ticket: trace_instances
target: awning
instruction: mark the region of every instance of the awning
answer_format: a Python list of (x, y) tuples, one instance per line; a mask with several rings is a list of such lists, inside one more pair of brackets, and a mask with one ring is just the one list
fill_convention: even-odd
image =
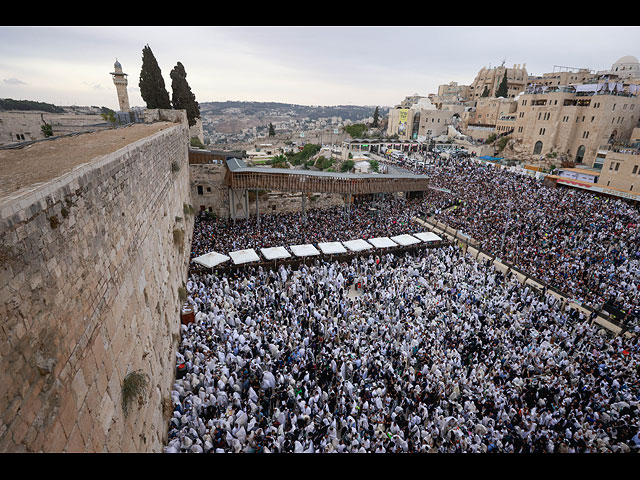
[(339, 242), (322, 242), (317, 244), (319, 249), (325, 254), (329, 254), (346, 253), (347, 251), (343, 245)]
[(375, 237), (377, 238), (372, 238), (367, 240), (370, 244), (377, 248), (385, 248), (398, 246), (398, 244), (393, 241), (388, 237)]
[(230, 257), (213, 251), (198, 257), (192, 259), (192, 261), (208, 268), (214, 267), (231, 259)]
[(373, 246), (364, 240), (360, 239), (355, 239), (357, 240), (354, 240), (343, 242), (344, 246), (348, 249), (352, 251), (361, 251), (369, 249), (373, 248), (371, 247)]
[(413, 234), (413, 236), (423, 241), (424, 242), (439, 241), (443, 240), (439, 236), (432, 232), (419, 232), (421, 233), (417, 233)]
[(302, 245), (293, 245), (289, 247), (293, 254), (299, 257), (311, 256), (316, 255), (320, 255), (320, 252), (311, 244), (306, 244)]
[(279, 247), (261, 248), (261, 252), (264, 257), (268, 260), (287, 258), (291, 257), (291, 254), (283, 247), (281, 246)]
[(397, 236), (391, 237), (391, 240), (403, 246), (411, 245), (413, 244), (420, 243), (420, 240), (410, 235), (406, 234), (402, 234)]
[(252, 249), (241, 250), (228, 253), (235, 265), (242, 264), (256, 261), (260, 261), (258, 254)]

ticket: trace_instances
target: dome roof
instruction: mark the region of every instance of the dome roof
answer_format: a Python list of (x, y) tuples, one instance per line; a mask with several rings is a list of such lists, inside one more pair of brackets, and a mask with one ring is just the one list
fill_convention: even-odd
[(117, 68), (121, 68), (121, 64), (119, 63), (117, 59), (116, 60), (114, 64), (114, 67)]
[(614, 65), (619, 64), (638, 64), (640, 63), (636, 57), (632, 56), (624, 56), (615, 62)]
[(425, 97), (422, 97), (417, 103), (412, 106), (416, 108), (416, 109), (435, 110), (437, 110), (437, 107), (433, 104), (429, 98)]

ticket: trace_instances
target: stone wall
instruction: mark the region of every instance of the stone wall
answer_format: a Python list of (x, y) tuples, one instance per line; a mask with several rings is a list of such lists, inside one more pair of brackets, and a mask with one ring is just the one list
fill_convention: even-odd
[[(227, 218), (230, 214), (230, 203), (229, 189), (224, 183), (226, 168), (225, 164), (190, 164), (190, 173), (191, 194), (194, 208), (198, 211), (204, 210), (214, 213), (217, 217)], [(302, 207), (301, 192), (274, 192), (261, 192), (258, 201), (258, 207), (260, 215), (271, 213), (285, 213), (301, 211)], [(339, 194), (315, 193), (308, 193), (305, 202), (305, 209), (326, 208), (344, 204), (344, 197)], [(249, 214), (253, 216), (256, 212), (255, 191), (249, 191)], [(244, 206), (239, 205), (236, 212), (241, 216), (245, 214)]]
[(171, 409), (169, 390), (174, 379), (176, 350), (180, 333), (179, 300), (186, 277), (193, 223), (188, 170), (188, 130), (186, 124), (179, 123), (106, 156), (91, 160), (69, 173), (0, 205), (0, 318), (4, 319), (0, 331), (0, 452), (160, 452), (166, 440), (167, 424)]

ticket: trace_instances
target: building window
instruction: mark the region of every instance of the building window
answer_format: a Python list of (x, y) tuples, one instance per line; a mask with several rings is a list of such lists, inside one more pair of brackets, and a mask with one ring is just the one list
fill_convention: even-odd
[(636, 174), (637, 173), (638, 165), (634, 165), (634, 167), (632, 173), (632, 174)]
[(617, 162), (615, 167), (615, 171), (618, 171), (620, 164), (621, 163)]
[(199, 185), (197, 187), (197, 191), (198, 195), (203, 195), (203, 187)]
[(584, 156), (585, 151), (585, 147), (586, 146), (582, 145), (578, 148), (575, 159), (576, 163), (581, 163)]
[(534, 147), (533, 154), (540, 154), (542, 149), (543, 144), (541, 141), (537, 141)]

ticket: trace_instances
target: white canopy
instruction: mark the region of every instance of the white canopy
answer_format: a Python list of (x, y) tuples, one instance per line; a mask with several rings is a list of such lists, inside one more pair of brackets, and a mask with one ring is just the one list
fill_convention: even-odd
[(378, 237), (369, 239), (368, 238), (368, 242), (377, 248), (385, 248), (397, 246), (397, 244), (388, 237)]
[(264, 257), (268, 260), (278, 259), (283, 258), (288, 258), (292, 256), (284, 247), (280, 246), (281, 247), (261, 248), (261, 252)]
[(323, 253), (326, 254), (347, 253), (345, 247), (340, 242), (322, 242), (317, 245)]
[(354, 240), (343, 242), (343, 245), (347, 248), (352, 251), (360, 251), (370, 249), (372, 248), (372, 245), (362, 239), (357, 239), (355, 240)]
[(235, 264), (241, 264), (255, 261), (259, 261), (260, 259), (257, 253), (252, 249), (247, 249), (243, 250), (240, 250), (232, 252), (229, 252), (229, 255)]
[(208, 253), (192, 259), (192, 261), (208, 268), (214, 267), (231, 259), (230, 257), (213, 251)]
[(303, 245), (294, 245), (290, 246), (291, 251), (297, 256), (300, 257), (318, 255), (321, 253), (311, 244), (305, 244)]
[(413, 236), (425, 242), (435, 241), (439, 241), (443, 240), (439, 236), (432, 232), (419, 232), (421, 233), (417, 233), (413, 234)]
[(391, 240), (403, 246), (411, 245), (413, 244), (420, 243), (420, 240), (410, 235), (406, 234), (402, 234), (397, 236), (391, 237)]

